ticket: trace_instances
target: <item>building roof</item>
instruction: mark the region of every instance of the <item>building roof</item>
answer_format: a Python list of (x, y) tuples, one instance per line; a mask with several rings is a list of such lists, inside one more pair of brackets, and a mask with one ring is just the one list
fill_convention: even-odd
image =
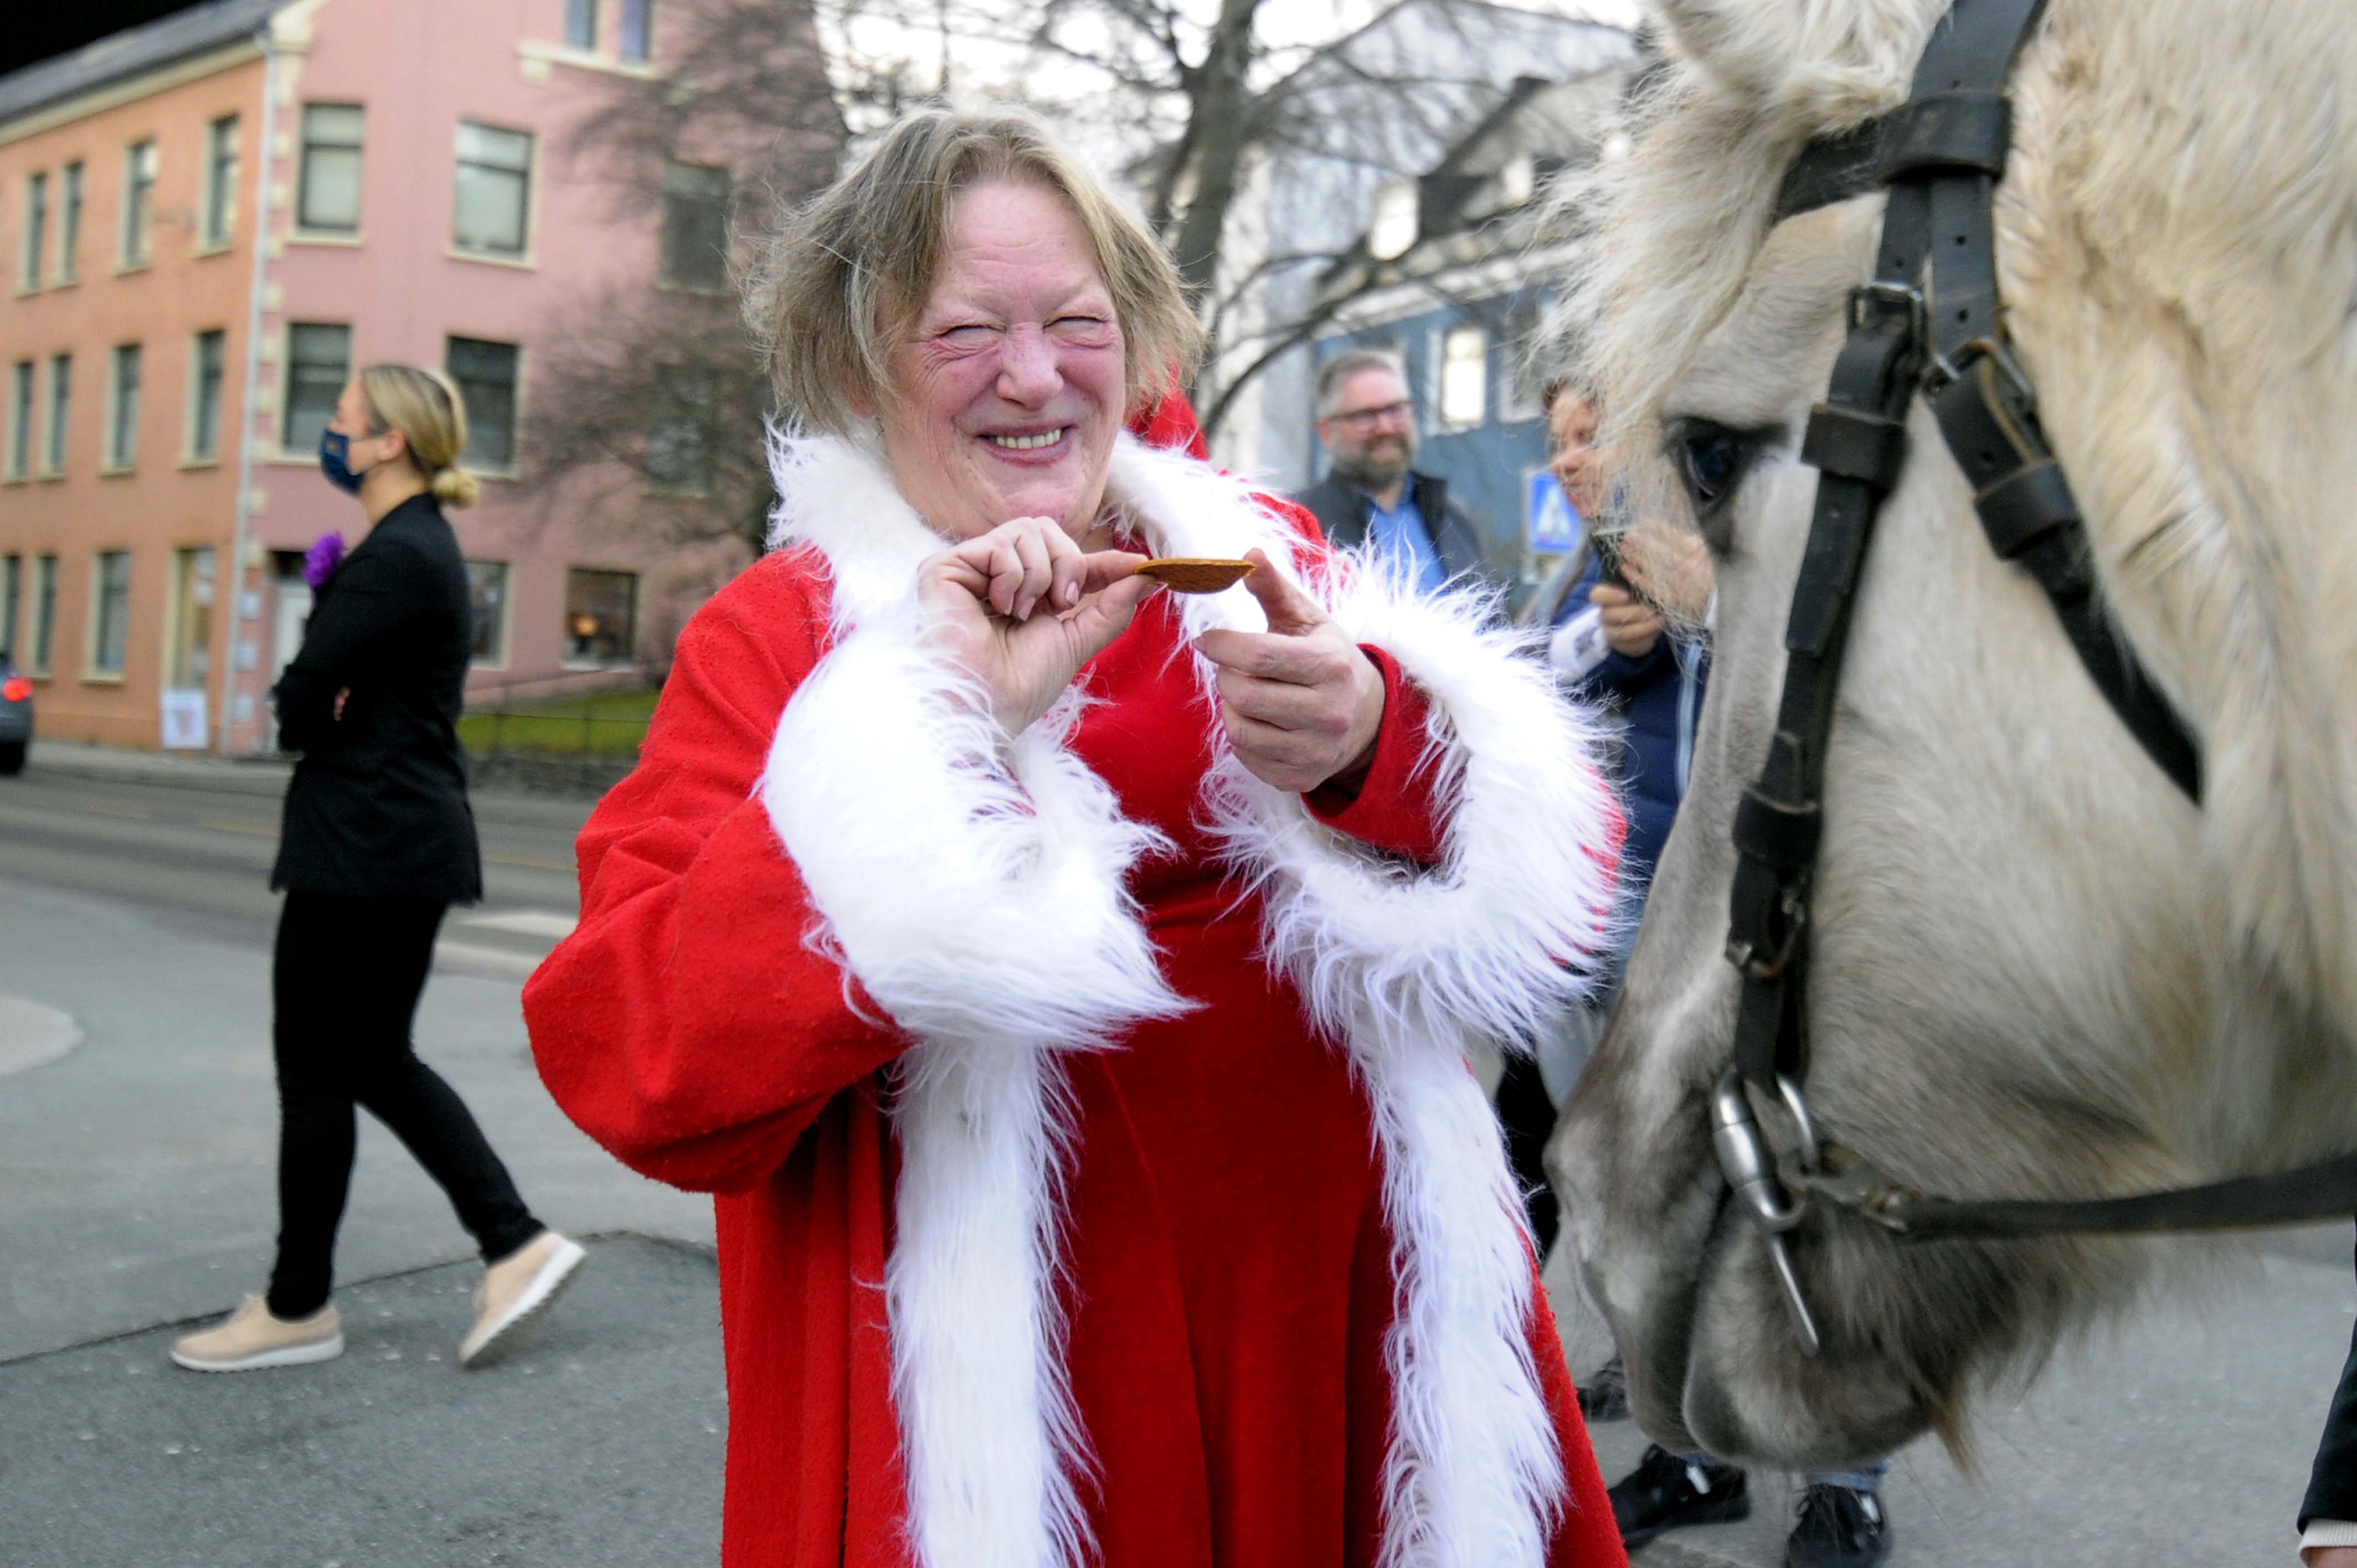
[(254, 35), (286, 0), (203, 0), (148, 23), (104, 37), (75, 50), (0, 76), (0, 124), (83, 93), (210, 51)]

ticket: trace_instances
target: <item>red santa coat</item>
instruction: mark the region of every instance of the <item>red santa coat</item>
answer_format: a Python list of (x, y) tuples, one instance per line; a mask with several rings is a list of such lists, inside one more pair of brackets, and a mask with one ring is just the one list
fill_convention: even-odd
[(1270, 545), (1378, 655), (1387, 703), (1372, 769), (1354, 801), (1286, 797), (1249, 778), (1224, 750), (1188, 639), (1214, 624), (1257, 625), (1248, 596), (1157, 600), (1082, 675), (1081, 696), (1013, 738), (982, 716), (918, 631), (913, 564), (937, 547), (870, 458), (841, 442), (805, 442), (780, 452), (786, 551), (716, 596), (686, 630), (640, 765), (584, 829), (582, 922), (525, 990), (541, 1071), (570, 1115), (639, 1170), (717, 1197), (731, 1416), (724, 1556), (730, 1563), (945, 1568), (1582, 1565), (1622, 1561), (1487, 1108), (1464, 1062), (1473, 1035), (1522, 1029), (1578, 984), (1557, 960), (1597, 945), (1617, 820), (1579, 719), (1469, 611), (1425, 606), (1373, 571), (1328, 572), (1312, 522), (1181, 458), (1124, 443), (1109, 489), (1146, 543), (1162, 553), (1231, 555)]

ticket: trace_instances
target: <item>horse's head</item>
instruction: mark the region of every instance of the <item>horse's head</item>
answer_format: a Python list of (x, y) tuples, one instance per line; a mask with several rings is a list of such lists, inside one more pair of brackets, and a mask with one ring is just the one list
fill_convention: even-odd
[[(2291, 1165), (2356, 1143), (2357, 528), (2347, 521), (2357, 487), (2357, 129), (2328, 106), (2357, 101), (2357, 56), (2337, 1), (2055, 0), (2014, 75), (2015, 148), (1996, 205), (1998, 272), (2014, 338), (2040, 392), (2044, 422), (2086, 512), (2101, 581), (2117, 622), (2201, 739), (2209, 776), (2201, 810), (2183, 799), (2106, 707), (2028, 575), (1991, 554), (1961, 474), (1919, 400), (1903, 479), (1884, 507), (1857, 605), (1830, 749), (1813, 908), (1808, 1091), (1819, 1131), (1921, 1190), (1962, 1197), (2092, 1197)], [(1757, 1233), (1731, 1206), (1711, 1148), (1706, 1098), (1728, 1064), (1738, 984), (1725, 950), (1735, 801), (1763, 763), (1785, 664), (1782, 638), (1816, 484), (1798, 441), (1843, 338), (1847, 291), (1871, 274), (1879, 196), (1772, 223), (1775, 186), (1803, 142), (1898, 103), (1944, 0), (1663, 0), (1670, 57), (1619, 156), (1582, 193), (1591, 242), (1571, 299), (1633, 497), (1701, 530), (1718, 563), (1715, 670), (1684, 811), (1658, 869), (1620, 1010), (1549, 1152), (1589, 1280), (1622, 1341), (1640, 1420), (1663, 1441), (1802, 1465), (1857, 1460), (1958, 1421), (1976, 1380), (2022, 1366), (2136, 1281), (2142, 1249), (2094, 1240), (1903, 1243), (1820, 1204), (1790, 1241), (1825, 1346), (1803, 1360)]]

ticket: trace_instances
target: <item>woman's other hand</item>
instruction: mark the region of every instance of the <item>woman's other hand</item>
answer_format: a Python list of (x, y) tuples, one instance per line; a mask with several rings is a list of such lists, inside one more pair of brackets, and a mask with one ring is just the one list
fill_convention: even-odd
[(1040, 517), (1015, 519), (931, 558), (920, 573), (920, 597), (933, 618), (932, 632), (988, 690), (994, 714), (1009, 734), (1018, 733), (1044, 714), (1072, 682), (1082, 666), (1127, 628), (1143, 599), (1159, 585), (1134, 571), (1146, 557), (1115, 550), (1084, 554), (1059, 523)]
[(1264, 551), (1247, 553), (1258, 568), (1243, 584), (1264, 607), (1270, 628), (1265, 634), (1214, 629), (1197, 639), (1197, 650), (1217, 667), (1222, 721), (1237, 758), (1257, 778), (1280, 789), (1303, 793), (1363, 768), (1373, 753), (1384, 707), (1384, 681), (1373, 661), (1299, 586), (1275, 570)]
[(1666, 618), (1639, 598), (1631, 589), (1615, 583), (1598, 583), (1588, 591), (1587, 598), (1600, 612), (1600, 625), (1608, 643), (1614, 651), (1631, 659), (1642, 659), (1650, 654), (1666, 629)]

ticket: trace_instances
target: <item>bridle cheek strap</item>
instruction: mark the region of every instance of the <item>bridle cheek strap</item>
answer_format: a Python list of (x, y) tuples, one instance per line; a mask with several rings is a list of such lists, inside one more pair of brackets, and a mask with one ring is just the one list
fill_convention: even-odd
[[(1819, 1144), (1802, 1090), (1809, 1068), (1807, 991), (1812, 885), (1822, 839), (1824, 768), (1850, 618), (1878, 510), (1903, 474), (1909, 407), (1921, 392), (1975, 494), (1975, 509), (1994, 553), (2026, 570), (2048, 597), (2079, 660), (2130, 734), (2191, 803), (2201, 803), (2201, 752), (2187, 725), (2147, 673), (2102, 604), (2082, 513), (2038, 420), (2036, 392), (2009, 349), (1997, 290), (1993, 198), (2009, 151), (2011, 119), (2005, 85), (2045, 0), (1956, 0), (1924, 50), (1908, 102), (1857, 129), (1811, 144), (1789, 172), (1778, 197), (1778, 219), (1881, 188), (1888, 194), (1873, 280), (1851, 295), (1848, 336), (1803, 440), (1802, 458), (1820, 470), (1814, 509), (1786, 628), (1787, 669), (1766, 765), (1737, 805), (1727, 957), (1742, 979), (1732, 1066), (1710, 1096), (1714, 1144), (1731, 1193), (1765, 1239), (1805, 1354), (1816, 1354), (1818, 1336), (1784, 1241), (1817, 1197), (1910, 1238), (2186, 1229), (2298, 1221), (2357, 1208), (2357, 1155), (2289, 1172), (2166, 1192), (2078, 1202), (1964, 1201), (1926, 1197), (1893, 1180), (1850, 1150)], [(1754, 1099), (1781, 1106), (1799, 1131), (1799, 1153), (1777, 1158), (1756, 1117)]]

